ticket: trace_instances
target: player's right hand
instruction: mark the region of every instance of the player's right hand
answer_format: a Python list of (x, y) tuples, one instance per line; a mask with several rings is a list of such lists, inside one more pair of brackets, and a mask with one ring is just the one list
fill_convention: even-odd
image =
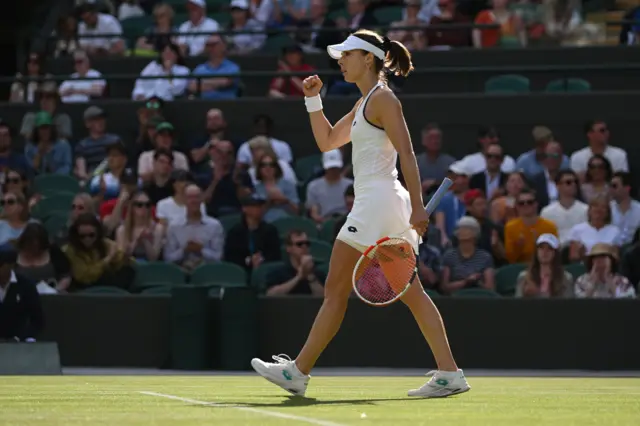
[(318, 95), (323, 86), (321, 79), (316, 75), (312, 76), (308, 77), (303, 80), (303, 92), (306, 97), (312, 97)]

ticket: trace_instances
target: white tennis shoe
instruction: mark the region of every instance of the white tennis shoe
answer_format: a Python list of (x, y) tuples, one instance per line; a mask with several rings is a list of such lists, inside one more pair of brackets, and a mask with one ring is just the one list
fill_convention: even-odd
[(310, 376), (300, 372), (295, 364), (288, 355), (282, 354), (271, 356), (276, 363), (271, 363), (265, 362), (257, 358), (251, 359), (251, 365), (255, 371), (267, 380), (296, 396), (304, 396), (306, 391)]
[(424, 385), (418, 389), (408, 390), (408, 396), (411, 396), (427, 398), (441, 398), (466, 392), (471, 389), (461, 369), (456, 370), (458, 371), (444, 371), (436, 370), (427, 373), (427, 376), (431, 376), (431, 379)]

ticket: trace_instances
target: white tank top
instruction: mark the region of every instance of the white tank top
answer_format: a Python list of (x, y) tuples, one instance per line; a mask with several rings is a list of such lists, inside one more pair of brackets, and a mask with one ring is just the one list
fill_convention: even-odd
[(397, 153), (384, 130), (368, 122), (364, 114), (369, 98), (379, 87), (383, 87), (384, 83), (380, 82), (369, 91), (356, 111), (351, 130), (352, 154), (353, 171), (355, 180), (354, 187), (362, 187), (368, 180), (378, 180), (382, 179), (392, 181), (397, 179), (398, 173), (396, 169)]

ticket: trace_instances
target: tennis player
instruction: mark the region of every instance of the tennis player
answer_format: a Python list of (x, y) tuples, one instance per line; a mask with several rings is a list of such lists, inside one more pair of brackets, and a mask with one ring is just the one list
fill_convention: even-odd
[[(319, 92), (324, 84), (316, 74), (303, 81), (306, 107), (309, 114), (314, 137), (321, 151), (326, 152), (352, 142), (355, 201), (352, 209), (334, 244), (325, 289), (324, 301), (304, 346), (296, 359), (292, 360), (287, 356), (273, 356), (273, 363), (254, 358), (251, 363), (256, 372), (268, 380), (295, 395), (304, 396), (310, 377), (309, 373), (325, 348), (338, 331), (343, 320), (352, 288), (352, 276), (356, 263), (366, 248), (385, 236), (402, 233), (410, 223), (414, 228), (403, 236), (412, 242), (416, 250), (428, 225), (428, 217), (423, 204), (421, 184), (414, 152), (400, 102), (386, 84), (386, 71), (406, 77), (413, 69), (410, 53), (401, 43), (384, 38), (371, 31), (361, 30), (351, 35), (341, 44), (328, 46), (328, 55), (337, 60), (346, 81), (355, 83), (363, 96), (349, 113), (332, 126), (325, 116)], [(439, 369), (430, 373), (431, 379), (422, 387), (408, 392), (408, 396), (427, 397), (444, 397), (464, 392), (470, 389), (462, 371), (454, 361), (440, 314), (417, 278), (401, 299), (410, 309), (433, 353)], [(399, 156), (408, 191), (404, 189), (397, 178), (396, 161)]]

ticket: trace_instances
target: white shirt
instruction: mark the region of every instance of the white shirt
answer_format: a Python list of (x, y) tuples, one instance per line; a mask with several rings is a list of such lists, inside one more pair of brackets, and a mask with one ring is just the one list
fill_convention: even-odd
[(619, 206), (615, 201), (611, 201), (610, 205), (612, 213), (612, 223), (620, 229), (621, 233), (621, 244), (626, 244), (631, 243), (636, 230), (640, 227), (640, 202), (632, 199), (629, 209), (623, 214), (620, 210)]
[[(461, 161), (466, 170), (471, 174), (475, 174), (480, 173), (486, 170), (486, 160), (484, 156), (481, 152), (476, 152), (476, 153), (465, 156)], [(516, 170), (516, 165), (515, 161), (511, 156), (505, 155), (501, 167), (501, 171), (505, 173), (510, 173)]]
[(118, 20), (122, 21), (123, 20), (134, 17), (142, 16), (146, 15), (144, 11), (140, 6), (136, 4), (122, 3), (118, 9)]
[[(288, 143), (274, 138), (269, 138), (270, 143), (277, 156), (279, 160), (283, 160), (290, 164), (293, 160), (293, 157), (291, 149)], [(240, 146), (237, 156), (237, 161), (244, 164), (253, 164), (253, 160), (250, 148), (247, 141)]]
[(558, 192), (557, 187), (554, 181), (551, 179), (549, 174), (547, 170), (545, 168), (544, 173), (546, 184), (547, 194), (550, 202), (557, 200), (558, 196)]
[[(181, 96), (185, 91), (188, 83), (188, 79), (173, 79), (159, 78), (157, 79), (137, 79), (132, 94), (133, 99), (141, 95), (146, 99), (156, 96), (166, 101), (171, 101), (176, 97)], [(142, 71), (140, 75), (145, 77), (150, 76), (183, 75), (189, 75), (190, 71), (187, 67), (175, 64), (168, 73), (161, 64), (154, 60), (147, 65)]]
[[(89, 90), (95, 86), (99, 86), (103, 91), (106, 86), (106, 81), (101, 79), (99, 80), (75, 80), (81, 77), (77, 72), (71, 75), (70, 80), (66, 80), (59, 86), (59, 92), (61, 95), (61, 101), (64, 103), (82, 103), (89, 102), (91, 98), (88, 95), (75, 93), (67, 96), (62, 96), (62, 93), (67, 89), (72, 88), (76, 90)], [(89, 69), (85, 77), (90, 78), (102, 77), (102, 74), (98, 71), (93, 69)]]
[(217, 21), (207, 17), (203, 17), (199, 24), (195, 25), (189, 20), (180, 25), (179, 30), (180, 33), (196, 33), (201, 32), (210, 34), (181, 36), (178, 37), (178, 44), (183, 45), (187, 45), (189, 50), (188, 53), (191, 56), (196, 56), (202, 54), (204, 50), (206, 41), (212, 33), (219, 31), (219, 25)]
[[(620, 171), (624, 172), (628, 172), (629, 170), (627, 154), (623, 149), (608, 145), (604, 151), (604, 155), (610, 162), (614, 172)], [(570, 163), (571, 169), (577, 173), (583, 173), (587, 171), (588, 162), (594, 154), (589, 146), (573, 153), (570, 158)]]
[(250, 9), (255, 20), (256, 20), (264, 25), (270, 23), (273, 12), (273, 0), (262, 0), (257, 7), (254, 2), (250, 2)]
[[(142, 153), (139, 157), (138, 162), (138, 173), (142, 175), (144, 174), (151, 173), (153, 169), (154, 156), (156, 151), (155, 150), (151, 150)], [(189, 170), (189, 163), (186, 155), (178, 151), (172, 151), (173, 157), (173, 169)]]
[(619, 228), (614, 225), (609, 224), (598, 230), (592, 226), (588, 222), (584, 222), (575, 226), (571, 229), (569, 238), (570, 242), (578, 242), (585, 246), (586, 252), (588, 254), (593, 246), (598, 243), (604, 243), (612, 245), (618, 245), (618, 241), (620, 233)]
[[(85, 22), (80, 22), (78, 25), (78, 39), (81, 47), (85, 48), (90, 47), (108, 49), (115, 43), (119, 41), (123, 31), (119, 21), (113, 15), (98, 13), (97, 22), (95, 28), (88, 28)], [(103, 35), (101, 34), (107, 35), (106, 37), (84, 38), (81, 36), (86, 35)]]
[[(166, 219), (169, 225), (177, 221), (184, 220), (186, 216), (186, 205), (179, 206), (172, 197), (168, 197), (158, 202), (156, 208), (156, 217), (159, 219)], [(205, 206), (203, 202), (201, 205), (201, 211), (203, 216), (207, 216)]]
[(576, 200), (570, 208), (566, 209), (557, 201), (552, 202), (541, 210), (540, 216), (543, 218), (554, 222), (558, 230), (560, 243), (563, 247), (570, 243), (570, 234), (573, 227), (579, 224), (586, 222), (588, 218), (587, 213), (588, 209), (588, 205), (580, 201)]
[[(283, 174), (282, 178), (291, 182), (297, 185), (297, 177), (293, 169), (289, 163), (283, 160), (278, 160), (278, 164), (279, 164), (282, 170)], [(254, 186), (257, 182), (256, 173), (256, 169), (253, 165), (248, 172)]]
[(11, 283), (17, 283), (17, 278), (14, 272), (15, 271), (11, 271), (11, 274), (9, 282), (7, 286), (3, 288), (4, 287), (0, 287), (0, 302), (3, 302), (5, 298), (9, 288), (11, 285)]

